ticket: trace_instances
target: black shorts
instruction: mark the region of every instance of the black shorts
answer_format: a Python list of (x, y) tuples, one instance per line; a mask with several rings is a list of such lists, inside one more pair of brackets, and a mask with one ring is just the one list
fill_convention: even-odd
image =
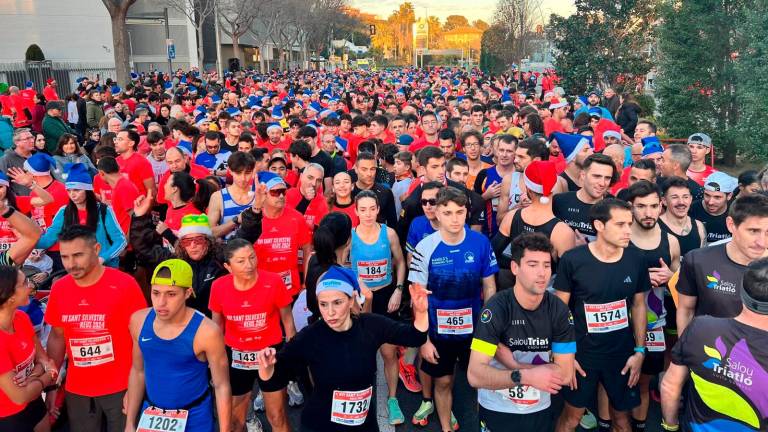
[(621, 371), (625, 365), (625, 362), (612, 362), (597, 368), (588, 368), (582, 365), (587, 377), (582, 377), (580, 373), (576, 373), (578, 388), (572, 391), (569, 386), (563, 387), (562, 392), (564, 399), (571, 405), (577, 408), (589, 408), (597, 405), (597, 396), (598, 384), (602, 384), (606, 391), (610, 402), (614, 409), (618, 411), (629, 411), (640, 404), (640, 396), (638, 386), (629, 389), (627, 385), (630, 374), (621, 375)]
[(665, 357), (665, 352), (651, 352), (647, 351), (642, 365), (641, 372), (642, 374), (654, 376), (659, 374), (664, 371)]
[(480, 432), (520, 431), (552, 432), (554, 425), (551, 412), (551, 407), (537, 412), (525, 414), (504, 413), (486, 409), (482, 406), (479, 406), (478, 418), (480, 426), (479, 427)]
[[(282, 390), (285, 386), (282, 380), (271, 379), (269, 382), (265, 382), (259, 378), (258, 370), (245, 370), (232, 367), (232, 352), (231, 348), (227, 346), (226, 348), (228, 360), (231, 391), (233, 396), (240, 396), (249, 394), (253, 391), (254, 383), (258, 382), (259, 389), (265, 392), (273, 392)], [(276, 345), (272, 346), (275, 350), (279, 351), (283, 344), (281, 343)]]
[(29, 403), (22, 411), (7, 417), (0, 417), (0, 431), (27, 432), (33, 432), (35, 427), (47, 414), (46, 406), (41, 396)]
[(468, 366), (470, 352), (471, 338), (464, 341), (451, 341), (431, 340), (437, 351), (439, 356), (437, 364), (433, 364), (422, 359), (420, 365), (421, 370), (428, 375), (436, 378), (454, 374), (455, 369), (457, 362), (462, 369), (466, 369)]
[(395, 290), (396, 282), (393, 280), (391, 284), (373, 291), (372, 308), (371, 312), (378, 314), (383, 315), (395, 320), (399, 320), (399, 315), (396, 310), (395, 313), (388, 313), (388, 307), (389, 301)]

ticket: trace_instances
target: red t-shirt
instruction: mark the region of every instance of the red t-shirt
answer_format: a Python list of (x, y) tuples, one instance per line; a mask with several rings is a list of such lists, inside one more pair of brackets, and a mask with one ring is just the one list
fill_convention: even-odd
[(301, 289), (301, 282), (299, 278), (298, 259), (298, 250), (303, 246), (310, 243), (312, 239), (311, 232), (307, 226), (302, 214), (292, 208), (286, 206), (281, 216), (275, 219), (264, 216), (262, 220), (262, 233), (255, 245), (258, 261), (258, 269), (277, 273), (282, 277), (290, 295), (297, 294)]
[[(31, 207), (31, 216), (37, 223), (44, 233), (49, 226), (50, 227), (55, 216), (61, 207), (66, 206), (69, 202), (69, 197), (65, 185), (61, 182), (54, 180), (45, 189), (53, 198), (53, 202), (43, 207)], [(58, 242), (47, 250), (56, 251), (60, 250)], [(30, 195), (31, 198), (38, 197), (37, 189), (33, 188)]]
[(139, 191), (133, 183), (129, 179), (122, 177), (116, 182), (112, 195), (112, 200), (105, 203), (110, 205), (123, 232), (127, 237), (130, 226), (131, 219), (130, 212), (133, 208), (134, 202), (140, 196)]
[[(35, 331), (29, 318), (23, 311), (15, 310), (12, 322), (14, 333), (10, 333), (0, 330), (0, 364), (0, 376), (11, 371), (14, 377), (20, 378), (31, 374), (35, 365), (35, 345), (34, 341)], [(7, 417), (20, 412), (26, 407), (28, 403), (16, 404), (0, 389), (0, 418)]]
[(190, 202), (178, 208), (173, 208), (169, 206), (166, 213), (165, 224), (172, 230), (174, 234), (177, 234), (181, 226), (181, 221), (184, 216), (189, 215), (198, 215), (203, 213), (195, 207), (193, 203)]
[(99, 174), (93, 178), (93, 182), (94, 192), (101, 201), (105, 203), (108, 203), (112, 201), (112, 195), (113, 193), (112, 188)]
[(705, 164), (705, 169), (699, 172), (691, 171), (689, 168), (687, 171), (687, 176), (693, 180), (701, 186), (704, 186), (704, 182), (706, 178), (715, 172), (718, 171), (711, 166)]
[(544, 126), (545, 134), (548, 138), (551, 133), (556, 132), (563, 132), (563, 128), (561, 122), (555, 119), (550, 117), (544, 121)]
[(250, 351), (257, 351), (280, 343), (283, 337), (281, 326), (280, 309), (292, 304), (292, 298), (281, 277), (275, 273), (259, 270), (257, 283), (251, 288), (245, 291), (237, 290), (234, 286), (234, 277), (230, 275), (222, 276), (213, 282), (208, 306), (212, 312), (221, 314), (224, 319), (224, 335), (226, 345), (237, 350)]
[(423, 148), (428, 146), (432, 146), (437, 147), (439, 140), (437, 139), (433, 142), (428, 141), (425, 136), (416, 140), (408, 146), (408, 151), (414, 153)]
[(133, 313), (147, 306), (140, 287), (132, 276), (112, 268), (104, 267), (104, 272), (100, 280), (90, 286), (79, 286), (71, 276), (67, 275), (53, 284), (44, 320), (54, 327), (63, 327), (69, 361), (66, 390), (77, 395), (93, 397), (116, 393), (126, 389), (131, 366), (133, 341), (129, 332), (129, 321)]
[[(324, 197), (321, 192), (318, 192), (314, 199), (309, 203), (303, 215), (309, 229), (313, 231), (315, 226), (317, 225), (324, 216), (328, 214), (328, 207)], [(286, 194), (286, 206), (290, 207), (295, 209), (302, 200), (303, 198), (298, 187), (289, 189)]]
[(346, 206), (339, 206), (338, 204), (334, 204), (333, 209), (332, 207), (331, 212), (337, 212), (346, 213), (350, 218), (352, 222), (352, 228), (359, 226), (359, 218), (355, 211), (356, 209), (354, 201)]
[(359, 144), (366, 140), (366, 137), (360, 136), (353, 133), (345, 134), (341, 137), (347, 140), (347, 148), (344, 154), (348, 159), (348, 168), (351, 169), (355, 165), (358, 153)]
[[(168, 204), (166, 197), (165, 199), (164, 188), (165, 184), (169, 179), (173, 173), (170, 171), (166, 171), (161, 178), (158, 184), (156, 203)], [(202, 166), (190, 162), (190, 167), (189, 174), (195, 179), (202, 179), (211, 174), (208, 169)]]
[[(11, 227), (10, 222), (4, 218), (0, 217), (0, 251), (7, 251), (18, 239), (16, 232)], [(16, 197), (17, 210), (24, 214), (30, 214), (31, 210), (30, 197), (20, 196)]]
[(120, 168), (120, 172), (127, 174), (129, 178), (137, 188), (141, 195), (146, 195), (147, 190), (143, 182), (148, 179), (154, 182), (154, 175), (152, 167), (149, 161), (138, 153), (134, 152), (130, 157), (126, 158), (118, 156), (117, 161)]

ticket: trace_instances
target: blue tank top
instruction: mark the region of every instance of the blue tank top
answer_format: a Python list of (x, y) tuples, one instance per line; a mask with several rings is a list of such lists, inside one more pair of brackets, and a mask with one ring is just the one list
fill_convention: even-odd
[(357, 235), (356, 230), (352, 229), (352, 236), (350, 256), (350, 262), (355, 273), (369, 288), (373, 289), (388, 286), (392, 281), (392, 260), (390, 244), (387, 234), (387, 227), (380, 225), (380, 233), (375, 243), (371, 244), (366, 243)]
[(222, 209), (222, 218), (221, 222), (222, 224), (230, 221), (236, 216), (242, 212), (252, 206), (253, 197), (245, 204), (239, 204), (235, 201), (230, 193), (226, 187), (221, 190), (223, 204)]
[[(144, 359), (146, 398), (142, 410), (149, 406), (149, 400), (160, 409), (181, 409), (209, 392), (208, 363), (200, 361), (195, 354), (193, 346), (194, 337), (205, 316), (196, 310), (185, 329), (176, 337), (170, 340), (162, 339), (155, 334), (153, 324), (156, 317), (155, 310), (151, 309), (146, 318), (141, 330), (138, 343)], [(211, 432), (214, 427), (211, 397), (209, 393), (202, 402), (189, 409), (189, 415), (185, 432)]]
[[(492, 235), (499, 231), (496, 218), (498, 209), (499, 198), (494, 198), (486, 202), (486, 214), (490, 214), (491, 217), (487, 218), (487, 225), (484, 229), (485, 233)], [(499, 174), (495, 165), (487, 169), (485, 182), (482, 189), (484, 191), (497, 183), (502, 183), (503, 179)]]

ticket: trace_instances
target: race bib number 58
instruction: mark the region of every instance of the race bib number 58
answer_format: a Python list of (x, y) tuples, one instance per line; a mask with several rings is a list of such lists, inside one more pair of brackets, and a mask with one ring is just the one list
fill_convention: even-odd
[(521, 408), (529, 407), (538, 404), (541, 398), (541, 395), (539, 390), (531, 386), (525, 385), (520, 385), (509, 389), (496, 390), (497, 393)]
[(372, 393), (372, 387), (359, 391), (342, 391), (338, 390), (333, 392), (331, 422), (349, 426), (357, 426), (362, 425), (365, 421), (369, 410)]
[(626, 305), (626, 299), (603, 304), (584, 304), (585, 313), (586, 317), (587, 329), (589, 333), (606, 333), (622, 329), (628, 327), (628, 317)]

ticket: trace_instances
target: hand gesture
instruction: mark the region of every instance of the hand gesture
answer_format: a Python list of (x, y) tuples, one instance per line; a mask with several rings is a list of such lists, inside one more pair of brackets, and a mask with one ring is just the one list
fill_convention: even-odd
[(156, 229), (157, 233), (162, 235), (169, 227), (162, 221), (159, 221), (157, 224)]
[(269, 347), (262, 350), (257, 353), (257, 359), (259, 366), (259, 374), (262, 380), (266, 380), (272, 377), (274, 370), (274, 366), (277, 362), (276, 355), (276, 351), (273, 347)]
[(645, 356), (641, 353), (636, 353), (628, 358), (624, 368), (622, 369), (621, 374), (625, 375), (629, 370), (630, 374), (627, 386), (631, 388), (635, 386), (639, 380), (641, 367)]
[(255, 188), (255, 192), (253, 201), (252, 206), (253, 211), (260, 211), (263, 207), (267, 194), (266, 185), (261, 183), (256, 182)]
[(532, 386), (542, 391), (552, 394), (557, 394), (562, 387), (560, 373), (559, 369), (555, 365), (549, 364), (537, 366), (525, 370), (527, 384)]
[(570, 384), (570, 388), (573, 390), (577, 390), (578, 387), (576, 374), (580, 374), (581, 376), (585, 378), (587, 376), (585, 372), (581, 367), (578, 361), (574, 360), (574, 372), (572, 378), (571, 376)]
[(501, 183), (494, 183), (494, 184), (487, 188), (485, 192), (481, 196), (486, 200), (499, 197), (501, 192)]
[(133, 209), (134, 215), (139, 217), (146, 215), (150, 211), (152, 204), (152, 192), (148, 191), (145, 197), (143, 194), (135, 199)]
[(674, 274), (664, 261), (663, 258), (659, 258), (660, 267), (654, 267), (649, 269), (649, 275), (651, 282), (652, 286), (656, 287), (661, 286), (667, 283), (671, 278)]
[(426, 289), (423, 285), (415, 283), (411, 283), (409, 289), (414, 316), (419, 315), (426, 315), (428, 308), (428, 295), (432, 293)]
[(8, 167), (8, 175), (14, 183), (30, 188), (33, 184), (34, 180), (33, 176), (22, 169), (17, 167)]
[(420, 354), (423, 360), (433, 364), (437, 364), (440, 357), (438, 352), (436, 348), (428, 338), (427, 341), (420, 349)]

